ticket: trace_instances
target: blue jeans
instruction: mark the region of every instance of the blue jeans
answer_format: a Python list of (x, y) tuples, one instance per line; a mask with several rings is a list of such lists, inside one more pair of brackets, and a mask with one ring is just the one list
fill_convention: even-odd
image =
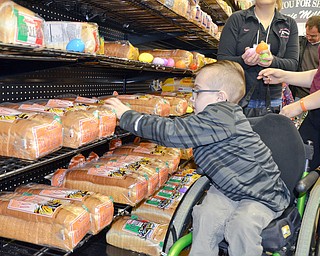
[[(252, 98), (249, 102), (249, 105), (248, 103), (247, 108), (261, 108), (266, 106), (266, 104), (265, 100), (252, 100)], [(280, 98), (278, 99), (272, 99), (271, 102), (271, 107), (283, 106), (282, 105), (282, 99)]]

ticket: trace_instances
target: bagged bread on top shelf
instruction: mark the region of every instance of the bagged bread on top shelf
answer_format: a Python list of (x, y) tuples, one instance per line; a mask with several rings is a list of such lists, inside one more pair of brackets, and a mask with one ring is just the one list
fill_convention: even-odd
[(3, 43), (18, 44), (42, 47), (44, 46), (44, 37), (43, 26), (44, 20), (39, 16), (30, 10), (19, 5), (12, 1), (8, 0), (2, 0), (0, 3), (0, 41)]
[(114, 210), (113, 203), (110, 197), (99, 193), (90, 192), (86, 191), (63, 188), (50, 186), (43, 184), (32, 183), (20, 186), (16, 188), (15, 192), (20, 193), (26, 194), (26, 193), (67, 200), (71, 200), (74, 204), (84, 208), (89, 212), (90, 216), (90, 221), (91, 225), (90, 228), (89, 233), (96, 234), (111, 223), (113, 219)]
[(139, 56), (139, 50), (138, 48), (133, 46), (129, 41), (123, 41), (125, 40), (121, 41), (105, 41), (104, 44), (104, 55), (111, 57), (124, 58), (124, 59), (135, 60), (137, 61)]
[(0, 196), (0, 236), (36, 244), (55, 247), (68, 251), (72, 251), (88, 232), (90, 227), (90, 218), (89, 214), (83, 207), (75, 205), (70, 201), (36, 195), (23, 195), (19, 193), (2, 193)]
[(58, 117), (51, 115), (50, 116), (39, 113), (28, 113), (13, 109), (12, 108), (0, 107), (0, 155), (2, 156), (15, 157), (30, 160), (34, 160), (49, 154), (61, 148), (63, 144), (62, 138), (63, 136), (63, 132), (61, 122)]
[(111, 228), (107, 233), (106, 238), (107, 243), (120, 248), (130, 250), (137, 252), (142, 253), (153, 256), (161, 255), (162, 248), (168, 228), (168, 224), (160, 224), (146, 220), (142, 219), (132, 218), (126, 216), (120, 218), (114, 222)]
[[(158, 115), (161, 116), (169, 116), (170, 112), (170, 103), (161, 97), (150, 95), (138, 95), (132, 94), (134, 95), (122, 95), (112, 96), (112, 97), (116, 97), (124, 103), (129, 105), (131, 109), (141, 113)], [(109, 98), (110, 98), (110, 96), (102, 96), (98, 98), (102, 100)]]
[(86, 22), (81, 22), (59, 21), (46, 21), (44, 24), (44, 34), (45, 44), (47, 48), (51, 48), (59, 50), (67, 50), (67, 46), (70, 41), (76, 39), (80, 39), (84, 46), (84, 52), (93, 54), (99, 51), (100, 45), (98, 26), (96, 23)]

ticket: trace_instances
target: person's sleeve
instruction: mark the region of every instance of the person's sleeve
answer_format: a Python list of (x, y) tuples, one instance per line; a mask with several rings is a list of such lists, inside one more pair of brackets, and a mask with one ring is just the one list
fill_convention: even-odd
[[(183, 118), (177, 117), (173, 119), (151, 115), (144, 115), (131, 110), (124, 113), (120, 120), (120, 126), (121, 128), (130, 132), (135, 135), (152, 141), (163, 146), (181, 148), (192, 148), (224, 140), (232, 135), (234, 131), (234, 121), (231, 117), (227, 119), (221, 111), (217, 111), (216, 118), (208, 118), (206, 114), (203, 112), (197, 115), (193, 115)], [(220, 116), (224, 116), (224, 118), (220, 118)]]
[(285, 70), (294, 71), (298, 70), (299, 49), (299, 40), (297, 24), (292, 18), (291, 23), (291, 29), (290, 34), (287, 45), (286, 46), (286, 51), (284, 57), (282, 58), (275, 56), (270, 66), (272, 68), (277, 68)]
[(233, 13), (228, 19), (222, 31), (220, 38), (217, 55), (217, 59), (220, 60), (228, 60), (233, 61), (238, 63), (245, 69), (249, 67), (249, 66), (245, 64), (241, 56), (237, 56), (236, 54), (237, 50), (237, 45), (236, 43), (238, 39), (239, 29), (239, 19)]

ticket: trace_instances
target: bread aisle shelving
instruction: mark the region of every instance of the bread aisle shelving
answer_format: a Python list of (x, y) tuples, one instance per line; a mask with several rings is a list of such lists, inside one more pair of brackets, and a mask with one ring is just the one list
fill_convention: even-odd
[[(94, 97), (109, 94), (115, 89), (123, 93), (131, 93), (149, 91), (149, 83), (155, 79), (161, 79), (172, 76), (181, 77), (192, 76), (193, 72), (189, 69), (183, 69), (106, 56), (98, 54), (69, 52), (57, 49), (12, 44), (0, 42), (0, 84), (1, 88), (0, 103), (7, 102), (18, 102), (33, 99), (46, 99), (72, 93), (90, 97)], [(201, 52), (214, 55), (219, 42), (218, 36), (213, 34), (202, 25), (191, 21), (171, 8), (169, 4), (165, 5), (158, 0), (130, 0), (126, 1), (114, 0), (107, 1), (97, 0), (88, 0), (66, 1), (61, 0), (45, 1), (32, 1), (19, 0), (14, 1), (40, 15), (44, 20), (51, 21), (95, 22), (99, 24), (99, 31), (106, 41), (128, 40), (142, 49), (152, 48), (173, 49), (182, 49)], [(26, 161), (8, 157), (0, 157), (0, 191), (12, 191), (17, 186), (30, 182), (43, 182), (46, 176), (59, 167), (67, 165), (71, 158), (78, 153), (87, 153), (94, 149), (105, 148), (112, 139), (121, 138), (125, 141), (131, 141), (130, 134), (120, 130), (115, 136), (92, 143), (77, 149), (63, 148), (59, 151), (35, 161)], [(4, 239), (0, 240), (0, 252), (9, 255), (25, 255), (67, 255), (72, 254), (42, 246), (31, 246), (21, 242)], [(200, 6), (212, 15), (217, 15), (211, 19), (221, 26), (226, 20), (229, 14), (214, 0), (200, 1)], [(86, 244), (92, 237), (86, 237), (80, 245)]]

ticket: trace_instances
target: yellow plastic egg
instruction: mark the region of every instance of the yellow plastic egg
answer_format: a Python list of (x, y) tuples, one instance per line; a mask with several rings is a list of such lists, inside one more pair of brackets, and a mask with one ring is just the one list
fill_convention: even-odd
[(154, 58), (152, 54), (148, 53), (141, 53), (139, 56), (139, 61), (143, 62), (150, 63), (152, 62)]

